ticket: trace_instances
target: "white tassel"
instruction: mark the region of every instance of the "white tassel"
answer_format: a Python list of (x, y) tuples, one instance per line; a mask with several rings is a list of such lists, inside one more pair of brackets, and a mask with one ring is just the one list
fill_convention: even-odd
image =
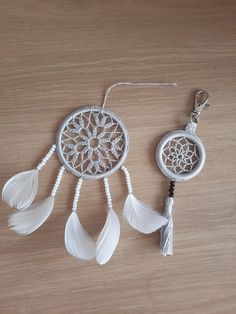
[(85, 260), (90, 260), (95, 258), (95, 253), (96, 249), (95, 244), (93, 240), (89, 235), (80, 222), (80, 221), (76, 212), (81, 189), (83, 181), (83, 179), (79, 178), (76, 188), (73, 203), (72, 212), (69, 217), (66, 224), (64, 240), (67, 251), (73, 256), (80, 259)]
[(51, 213), (53, 209), (55, 196), (61, 181), (65, 169), (63, 165), (60, 169), (51, 194), (50, 196), (43, 200), (33, 204), (27, 208), (23, 210), (16, 211), (10, 216), (9, 221), (9, 227), (17, 233), (21, 235), (27, 235), (33, 232), (41, 226), (47, 219)]
[(53, 145), (47, 154), (36, 168), (36, 169), (31, 170), (20, 173), (17, 174), (8, 180), (4, 186), (2, 192), (2, 199), (11, 207), (19, 209), (24, 209), (30, 206), (34, 199), (36, 195), (38, 186), (38, 173), (46, 163), (56, 149), (56, 145)]
[(165, 208), (164, 213), (163, 215), (168, 219), (167, 224), (162, 227), (160, 231), (160, 244), (161, 254), (165, 256), (169, 255), (173, 255), (173, 224), (172, 213), (173, 201), (173, 197), (168, 197), (165, 202)]
[(114, 210), (112, 208), (112, 201), (110, 192), (109, 187), (108, 179), (104, 178), (105, 191), (107, 199), (108, 207), (109, 209), (107, 218), (105, 224), (97, 241), (96, 246), (96, 258), (97, 262), (101, 265), (106, 263), (109, 261), (115, 250), (119, 241), (120, 235), (120, 225), (118, 217)]
[(165, 224), (167, 223), (167, 219), (157, 212), (153, 210), (150, 206), (142, 202), (135, 197), (132, 193), (132, 189), (130, 177), (128, 170), (123, 165), (121, 169), (122, 169), (125, 175), (128, 191), (128, 195), (125, 202), (123, 213), (124, 217), (126, 218), (128, 222), (133, 228), (142, 233), (147, 234), (151, 233), (161, 228)]

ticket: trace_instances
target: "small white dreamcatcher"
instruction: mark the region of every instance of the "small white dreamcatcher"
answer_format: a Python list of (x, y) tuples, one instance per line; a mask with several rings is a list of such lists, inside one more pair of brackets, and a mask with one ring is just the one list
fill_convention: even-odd
[(178, 130), (167, 134), (159, 143), (156, 150), (156, 161), (163, 174), (170, 180), (169, 195), (166, 200), (164, 215), (168, 220), (167, 224), (166, 224), (160, 229), (161, 239), (160, 248), (161, 246), (161, 252), (164, 256), (169, 255), (173, 255), (173, 226), (172, 211), (175, 183), (177, 181), (186, 181), (196, 176), (202, 169), (204, 165), (206, 157), (204, 146), (199, 138), (195, 133), (199, 120), (199, 116), (202, 109), (208, 105), (208, 100), (209, 96), (207, 92), (202, 90), (195, 93), (195, 110), (191, 113), (189, 122), (184, 130)]
[[(58, 130), (56, 143), (52, 146), (47, 154), (35, 169), (17, 174), (8, 181), (3, 188), (2, 195), (3, 200), (13, 207), (17, 209), (10, 217), (9, 224), (14, 231), (22, 235), (28, 235), (40, 227), (50, 215), (54, 206), (54, 200), (64, 173), (65, 169), (79, 178), (75, 191), (72, 210), (65, 227), (65, 244), (67, 251), (73, 256), (85, 260), (95, 259), (100, 264), (105, 264), (111, 257), (118, 243), (120, 235), (120, 225), (118, 217), (113, 208), (109, 186), (108, 177), (120, 168), (124, 172), (127, 184), (128, 194), (124, 208), (124, 215), (132, 227), (144, 233), (149, 233), (161, 228), (168, 220), (133, 196), (130, 177), (127, 168), (122, 165), (127, 157), (129, 142), (128, 133), (124, 124), (116, 115), (105, 108), (107, 97), (112, 88), (121, 85), (152, 86), (176, 86), (176, 83), (141, 83), (121, 82), (113, 85), (106, 91), (102, 106), (90, 106), (79, 109), (68, 116), (62, 123)], [(105, 224), (96, 241), (92, 239), (80, 222), (77, 212), (77, 208), (81, 187), (84, 179), (103, 179), (108, 210)], [(38, 173), (46, 163), (56, 150), (62, 164), (51, 193), (49, 197), (37, 203), (33, 203), (38, 188)]]

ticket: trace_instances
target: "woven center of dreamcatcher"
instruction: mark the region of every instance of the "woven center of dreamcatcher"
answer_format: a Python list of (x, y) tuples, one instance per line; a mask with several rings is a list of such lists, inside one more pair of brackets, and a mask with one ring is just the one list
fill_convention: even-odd
[(126, 156), (128, 147), (127, 140), (128, 138), (126, 129), (120, 119), (108, 110), (103, 109), (93, 106), (95, 107), (88, 107), (77, 111), (66, 119), (59, 131), (59, 154), (65, 164), (72, 172), (78, 176), (90, 178), (100, 178), (110, 174), (120, 167)]
[(162, 157), (165, 164), (170, 171), (176, 174), (186, 174), (192, 172), (196, 166), (199, 160), (199, 153), (198, 149), (197, 144), (192, 141), (188, 138), (184, 137), (177, 137), (169, 140), (164, 147), (162, 154)]

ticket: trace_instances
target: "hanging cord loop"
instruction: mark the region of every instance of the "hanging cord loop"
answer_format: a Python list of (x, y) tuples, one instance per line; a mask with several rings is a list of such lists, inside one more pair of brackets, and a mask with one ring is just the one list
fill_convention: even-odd
[(106, 90), (103, 101), (102, 105), (101, 105), (103, 109), (105, 107), (108, 96), (112, 89), (119, 86), (124, 85), (136, 86), (145, 87), (150, 87), (157, 86), (155, 87), (162, 86), (171, 86), (176, 87), (177, 85), (178, 84), (174, 82), (172, 83), (167, 82), (167, 83), (149, 82), (119, 82), (112, 85)]

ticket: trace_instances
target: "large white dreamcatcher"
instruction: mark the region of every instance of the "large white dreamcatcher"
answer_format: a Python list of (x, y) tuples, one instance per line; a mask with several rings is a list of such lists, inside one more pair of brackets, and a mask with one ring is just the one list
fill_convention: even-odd
[[(2, 199), (12, 207), (18, 209), (9, 217), (9, 225), (17, 234), (27, 235), (39, 228), (46, 220), (52, 212), (56, 195), (65, 170), (78, 177), (71, 213), (67, 221), (65, 229), (65, 244), (67, 251), (73, 256), (85, 260), (95, 259), (100, 264), (105, 264), (111, 257), (118, 243), (120, 235), (120, 225), (118, 217), (113, 208), (108, 179), (111, 174), (120, 169), (124, 172), (127, 184), (128, 194), (124, 208), (124, 215), (132, 227), (144, 233), (149, 233), (161, 228), (168, 220), (133, 196), (129, 172), (123, 165), (128, 153), (129, 139), (125, 125), (119, 117), (105, 108), (107, 97), (112, 88), (121, 85), (154, 86), (173, 86), (177, 84), (167, 83), (141, 83), (121, 82), (113, 85), (106, 91), (102, 106), (89, 106), (79, 109), (72, 113), (63, 121), (58, 130), (56, 142), (35, 169), (17, 174), (5, 183), (2, 193)], [(103, 179), (107, 201), (107, 217), (103, 228), (95, 241), (87, 232), (80, 222), (77, 212), (77, 208), (82, 185), (84, 179)], [(50, 195), (46, 199), (33, 203), (38, 188), (38, 174), (55, 151), (56, 151), (62, 165), (59, 171)]]

